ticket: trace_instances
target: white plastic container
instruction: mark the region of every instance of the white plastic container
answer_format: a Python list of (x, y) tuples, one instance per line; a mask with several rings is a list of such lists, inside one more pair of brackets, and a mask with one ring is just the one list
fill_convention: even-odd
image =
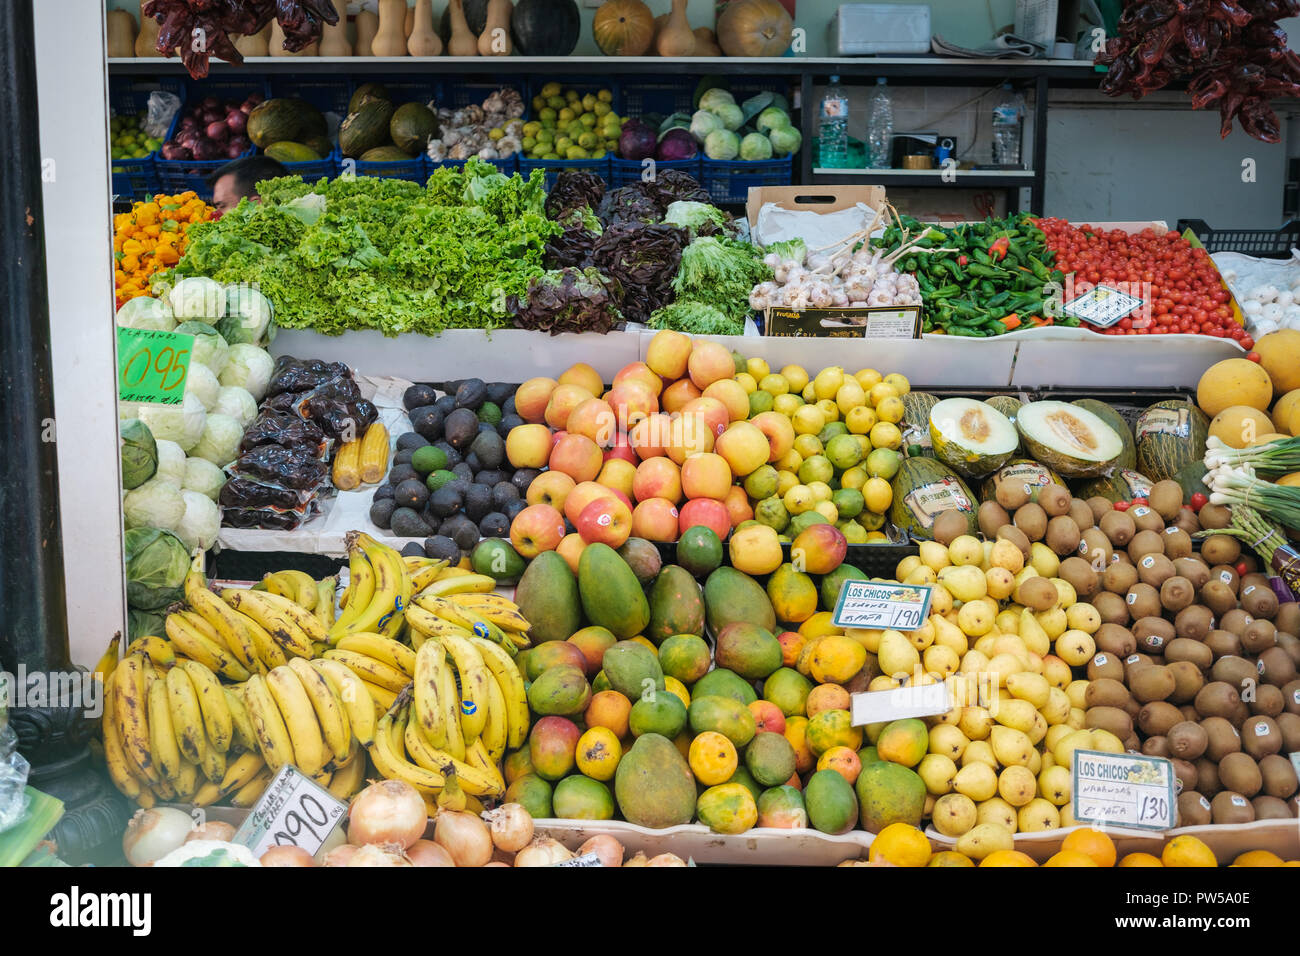
[(931, 10), (929, 4), (875, 3), (840, 4), (828, 25), (829, 49), (832, 56), (879, 55), (905, 55), (930, 53), (931, 47)]

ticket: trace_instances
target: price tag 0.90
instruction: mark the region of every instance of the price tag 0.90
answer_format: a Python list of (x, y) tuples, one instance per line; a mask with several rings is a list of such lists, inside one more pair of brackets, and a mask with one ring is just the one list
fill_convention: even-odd
[(232, 841), (247, 846), (257, 858), (269, 848), (275, 846), (298, 846), (314, 856), (346, 814), (347, 806), (291, 765), (285, 765), (280, 769), (236, 833)]

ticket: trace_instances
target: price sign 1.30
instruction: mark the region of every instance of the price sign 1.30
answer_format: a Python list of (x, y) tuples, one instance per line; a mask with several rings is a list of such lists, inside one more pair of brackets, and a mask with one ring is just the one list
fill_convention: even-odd
[(280, 845), (297, 846), (314, 855), (346, 814), (347, 806), (292, 766), (286, 765), (280, 769), (235, 835), (233, 842), (245, 845), (258, 857), (270, 847)]

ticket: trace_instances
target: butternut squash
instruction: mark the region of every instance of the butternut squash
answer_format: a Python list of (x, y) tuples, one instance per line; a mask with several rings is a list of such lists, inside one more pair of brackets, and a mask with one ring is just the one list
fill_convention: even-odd
[(404, 26), (407, 8), (405, 0), (379, 0), (379, 21), (377, 33), (372, 41), (372, 54), (377, 57), (398, 57), (407, 55), (407, 47)]
[(353, 48), (347, 37), (346, 17), (340, 16), (339, 22), (335, 25), (323, 24), (320, 45), (320, 55), (327, 57), (349, 57), (353, 55)]
[(269, 24), (256, 34), (245, 36), (232, 37), (235, 46), (244, 57), (265, 57), (269, 55), (269, 45), (271, 29)]
[(719, 45), (725, 55), (743, 57), (775, 57), (783, 55), (790, 45), (793, 25), (791, 16), (778, 0), (732, 0), (717, 17), (716, 32)]
[(135, 56), (135, 42), (137, 31), (135, 19), (131, 13), (121, 10), (110, 10), (106, 15), (107, 55), (111, 58), (130, 58)]
[(134, 46), (134, 53), (137, 58), (159, 58), (163, 55), (157, 50), (157, 43), (159, 31), (159, 24), (153, 17), (145, 17), (142, 22), (140, 31), (136, 36)]
[(451, 34), (448, 43), (447, 48), (449, 56), (475, 56), (478, 52), (477, 40), (468, 25), (465, 14), (462, 0), (449, 0), (449, 18)]
[(695, 56), (706, 57), (722, 57), (722, 52), (717, 43), (713, 29), (701, 26), (693, 31), (696, 38)]
[(513, 8), (512, 0), (489, 0), (486, 9), (485, 26), (477, 41), (477, 50), (480, 56), (508, 56), (512, 51), (510, 24)]
[(602, 53), (612, 56), (642, 56), (651, 48), (655, 32), (655, 20), (647, 5), (641, 0), (606, 0), (597, 11), (593, 19), (593, 36)]
[(372, 56), (372, 41), (378, 29), (379, 19), (375, 12), (368, 10), (363, 10), (355, 15), (355, 27), (356, 33), (355, 52), (356, 56)]
[(433, 27), (432, 0), (417, 0), (415, 8), (415, 19), (413, 28), (407, 43), (408, 53), (414, 57), (434, 57), (442, 54), (443, 44)]
[(409, 41), (411, 35), (414, 27), (414, 8), (408, 7), (405, 15), (403, 28), (405, 37)]
[(671, 57), (688, 57), (694, 54), (696, 40), (686, 15), (686, 0), (672, 0), (672, 8), (667, 20), (656, 39), (656, 51), (660, 56)]

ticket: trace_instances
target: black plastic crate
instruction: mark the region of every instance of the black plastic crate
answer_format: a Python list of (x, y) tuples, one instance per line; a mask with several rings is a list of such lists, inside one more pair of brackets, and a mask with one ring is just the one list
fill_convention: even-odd
[(260, 581), (266, 574), (281, 570), (300, 570), (317, 579), (335, 574), (347, 564), (347, 559), (316, 554), (295, 552), (257, 552), (222, 549), (211, 556), (207, 574), (209, 578), (234, 581)]
[(1291, 220), (1277, 230), (1261, 229), (1212, 229), (1201, 219), (1179, 219), (1177, 229), (1181, 234), (1189, 229), (1209, 252), (1229, 251), (1262, 258), (1291, 259), (1293, 248), (1300, 247), (1300, 220)]

